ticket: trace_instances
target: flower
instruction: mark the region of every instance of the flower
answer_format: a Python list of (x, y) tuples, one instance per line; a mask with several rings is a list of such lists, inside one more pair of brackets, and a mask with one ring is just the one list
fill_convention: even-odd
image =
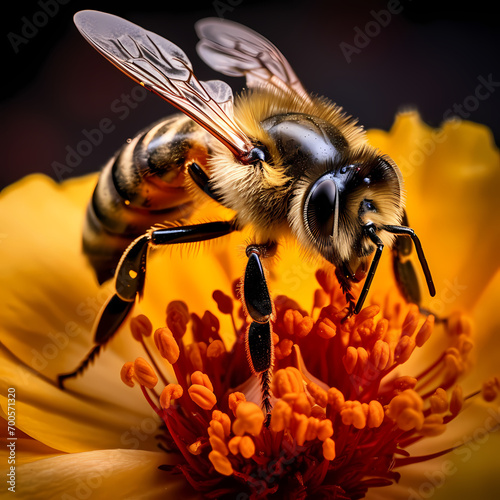
[[(370, 141), (394, 158), (407, 178), (409, 218), (424, 246), (438, 292), (435, 299), (424, 298), (424, 306), (438, 315), (436, 322), (402, 300), (394, 289), (388, 254), (380, 265), (365, 308), (356, 316), (342, 323), (343, 298), (332, 275), (301, 260), (300, 254), (288, 243), (269, 272), (277, 316), (273, 325), (276, 358), (272, 383), (273, 408), (267, 421), (260, 408), (260, 385), (247, 366), (243, 335), (248, 321), (242, 316), (234, 282), (244, 268), (243, 235), (233, 235), (210, 245), (208, 251), (180, 256), (175, 252), (152, 251), (144, 298), (134, 310), (133, 317), (81, 378), (70, 382), (64, 392), (55, 383), (57, 375), (75, 367), (91, 347), (91, 326), (111, 288), (99, 288), (80, 250), (82, 216), (96, 179), (95, 175), (56, 184), (41, 176), (29, 177), (2, 193), (2, 261), (1, 390), (2, 414), (7, 424), (12, 407), (16, 426), (16, 493), (26, 498), (75, 497), (79, 496), (145, 498), (241, 495), (300, 498), (313, 497), (361, 498), (365, 496), (417, 498), (447, 490), (447, 475), (421, 475), (412, 483), (404, 483), (423, 460), (454, 448), (472, 452), (466, 437), (478, 429), (492, 430), (496, 410), (484, 408), (485, 401), (496, 398), (498, 379), (489, 378), (482, 397), (474, 394), (491, 373), (492, 356), (499, 353), (495, 330), (500, 281), (496, 251), (498, 215), (492, 208), (499, 179), (499, 156), (486, 129), (467, 122), (447, 122), (439, 132), (425, 126), (414, 112), (398, 116), (391, 132), (370, 131)], [(9, 388), (15, 390), (15, 405), (8, 405)], [(460, 450), (450, 456), (464, 458)]]

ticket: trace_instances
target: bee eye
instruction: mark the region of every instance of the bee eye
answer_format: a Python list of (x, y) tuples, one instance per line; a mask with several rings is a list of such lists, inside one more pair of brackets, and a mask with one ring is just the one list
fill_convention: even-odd
[(319, 238), (329, 238), (333, 233), (336, 207), (337, 187), (335, 183), (332, 179), (319, 179), (312, 187), (306, 200), (304, 214), (306, 224), (314, 237)]

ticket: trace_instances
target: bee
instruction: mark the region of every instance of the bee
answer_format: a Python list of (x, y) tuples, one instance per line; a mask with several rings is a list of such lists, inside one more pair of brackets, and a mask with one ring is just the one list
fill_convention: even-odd
[[(336, 104), (307, 92), (280, 51), (268, 40), (248, 28), (228, 20), (204, 19), (195, 24), (199, 37), (198, 54), (210, 67), (226, 75), (246, 77), (247, 90), (234, 102), (231, 87), (222, 81), (198, 81), (185, 53), (172, 42), (116, 16), (94, 11), (83, 11), (75, 14), (75, 24), (87, 41), (122, 72), (184, 113), (167, 119), (140, 133), (104, 168), (89, 206), (83, 240), (85, 249), (101, 281), (115, 268), (115, 292), (105, 305), (95, 326), (95, 347), (75, 371), (59, 376), (59, 383), (82, 372), (128, 316), (144, 287), (148, 247), (197, 242), (220, 237), (251, 226), (255, 238), (245, 251), (248, 259), (242, 281), (241, 303), (251, 320), (246, 335), (247, 356), (252, 372), (261, 377), (264, 410), (270, 411), (270, 375), (273, 364), (272, 326), (274, 310), (266, 279), (264, 260), (274, 254), (281, 238), (292, 236), (307, 253), (331, 262), (348, 303), (346, 317), (361, 311), (384, 247), (392, 247), (396, 274), (406, 277), (401, 284), (409, 298), (417, 295), (412, 281), (416, 273), (406, 259), (412, 248), (404, 240), (413, 241), (431, 296), (436, 293), (419, 238), (412, 229), (402, 223), (405, 219), (403, 177), (393, 160), (368, 144), (363, 129)], [(153, 224), (165, 219), (176, 220), (190, 212), (206, 196), (235, 212), (233, 219), (159, 228)], [(365, 280), (357, 302), (352, 292), (352, 284)]]

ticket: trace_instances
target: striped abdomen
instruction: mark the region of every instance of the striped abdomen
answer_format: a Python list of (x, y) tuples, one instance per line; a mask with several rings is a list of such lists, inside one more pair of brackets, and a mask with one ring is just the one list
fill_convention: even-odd
[(171, 222), (188, 216), (192, 210), (192, 201), (184, 185), (187, 164), (194, 161), (203, 166), (209, 153), (210, 136), (200, 127), (184, 115), (175, 115), (155, 124), (146, 131), (141, 132), (131, 140), (110, 160), (101, 173), (91, 201), (88, 206), (83, 233), (83, 248), (96, 272), (101, 283), (113, 276), (114, 270), (123, 252), (134, 238), (142, 234), (154, 224), (167, 221)]

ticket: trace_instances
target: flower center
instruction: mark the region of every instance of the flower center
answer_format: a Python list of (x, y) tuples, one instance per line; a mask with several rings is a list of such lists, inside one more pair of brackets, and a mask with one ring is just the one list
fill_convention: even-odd
[[(315, 292), (313, 310), (309, 315), (288, 297), (275, 297), (276, 316), (273, 325), (275, 361), (271, 388), (273, 409), (268, 420), (260, 407), (261, 399), (259, 379), (251, 374), (246, 358), (244, 338), (248, 323), (237, 308), (238, 298), (216, 290), (213, 295), (219, 314), (230, 315), (236, 340), (229, 353), (221, 337), (219, 317), (208, 311), (201, 317), (191, 313), (185, 303), (176, 300), (168, 305), (166, 325), (155, 330), (147, 317), (141, 314), (131, 320), (132, 335), (144, 346), (146, 357), (124, 364), (121, 375), (123, 382), (131, 387), (137, 382), (146, 398), (165, 425), (164, 446), (179, 453), (179, 464), (166, 470), (181, 471), (196, 490), (217, 496), (244, 491), (255, 497), (304, 498), (314, 495), (347, 499), (362, 498), (371, 487), (388, 485), (399, 479), (398, 467), (442, 455), (446, 450), (426, 456), (411, 456), (407, 448), (418, 441), (441, 434), (462, 409), (465, 398), (456, 380), (468, 367), (472, 345), (469, 322), (462, 314), (455, 314), (438, 327), (445, 329), (447, 345), (443, 350), (431, 352), (434, 361), (419, 373), (406, 373), (402, 367), (430, 338), (435, 328), (433, 316), (423, 316), (417, 306), (405, 304), (395, 293), (384, 297), (377, 297), (357, 315), (345, 320), (345, 299), (334, 276), (318, 270), (317, 278), (321, 287)], [(486, 399), (495, 398), (499, 385), (496, 379), (483, 390)], [(188, 325), (193, 339), (187, 342)]]

